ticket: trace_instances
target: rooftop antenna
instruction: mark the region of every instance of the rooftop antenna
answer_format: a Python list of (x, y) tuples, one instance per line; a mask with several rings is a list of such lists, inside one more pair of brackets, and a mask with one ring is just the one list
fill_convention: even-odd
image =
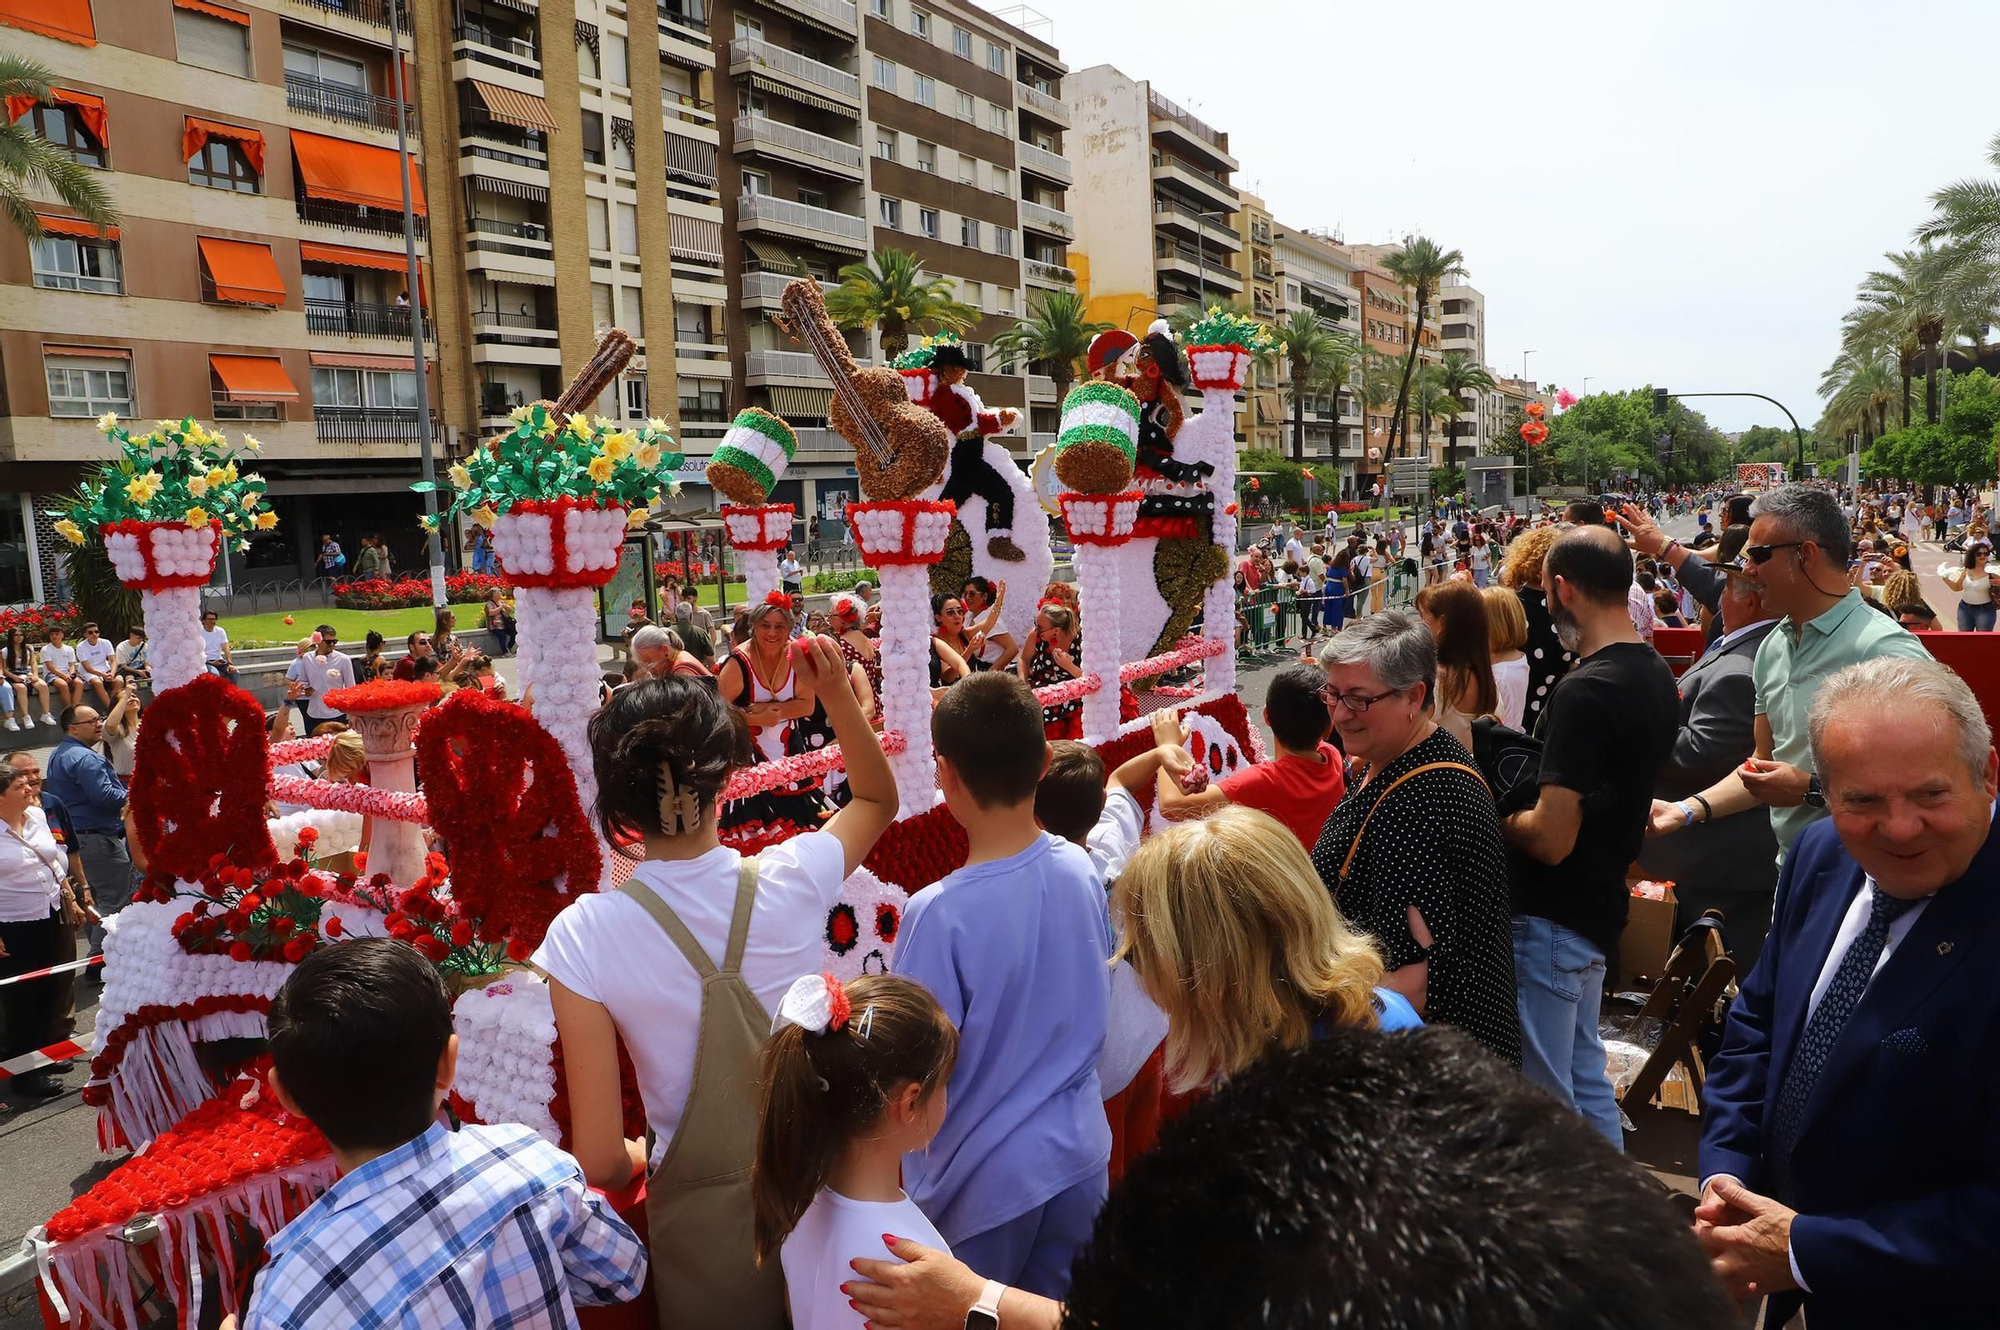
[(988, 11), (997, 19), (1047, 43), (1051, 46), (1055, 45), (1053, 20), (1032, 6), (1024, 4), (1016, 4), (1001, 8), (989, 7)]

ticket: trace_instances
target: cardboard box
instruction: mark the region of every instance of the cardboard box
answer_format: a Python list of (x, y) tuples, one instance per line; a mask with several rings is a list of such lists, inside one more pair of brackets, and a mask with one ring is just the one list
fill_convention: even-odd
[(1627, 983), (1642, 976), (1649, 980), (1656, 979), (1664, 972), (1675, 942), (1676, 898), (1670, 886), (1663, 901), (1639, 896), (1631, 897), (1628, 920), (1620, 939), (1617, 972)]

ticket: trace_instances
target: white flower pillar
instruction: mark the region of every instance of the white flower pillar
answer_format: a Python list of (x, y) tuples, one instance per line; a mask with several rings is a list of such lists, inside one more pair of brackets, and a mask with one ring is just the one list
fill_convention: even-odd
[[(1075, 553), (1082, 622), (1102, 625), (1118, 623), (1122, 576), (1118, 550), (1130, 541), (1144, 494), (1137, 490), (1111, 495), (1063, 493), (1059, 500)], [(1120, 723), (1120, 633), (1102, 631), (1085, 633), (1083, 659), (1078, 662), (1086, 675), (1095, 674), (1102, 685), (1083, 699), (1082, 722), (1086, 742), (1103, 743), (1116, 736)]]
[(213, 577), (221, 533), (219, 522), (192, 528), (183, 523), (126, 521), (102, 526), (100, 532), (116, 575), (124, 586), (139, 590), (155, 691), (159, 694), (197, 678), (205, 671), (205, 649), (200, 627), (201, 590)]
[[(626, 508), (565, 497), (556, 500), (519, 500), (494, 522), (494, 550), (515, 591), (521, 688), (532, 688), (533, 718), (555, 738), (569, 761), (584, 813), (595, 824), (596, 791), (587, 728), (599, 698), (597, 590), (614, 576), (629, 520)], [(606, 853), (600, 888), (608, 882), (610, 855)]]
[(780, 589), (777, 554), (790, 540), (794, 509), (791, 504), (769, 504), (758, 506), (723, 506), (720, 512), (731, 548), (739, 554), (745, 581), (745, 603), (760, 605), (770, 593)]
[[(1237, 684), (1234, 642), (1236, 610), (1232, 578), (1238, 522), (1238, 507), (1235, 494), (1236, 457), (1232, 434), (1217, 448), (1202, 450), (1197, 460), (1209, 461), (1215, 468), (1210, 480), (1214, 498), (1211, 539), (1225, 551), (1227, 565), (1222, 577), (1207, 588), (1203, 603), (1203, 636), (1228, 648), (1204, 662), (1204, 691), (1212, 695), (1235, 692)], [(1251, 353), (1240, 345), (1190, 346), (1188, 354), (1192, 380), (1203, 396), (1202, 419), (1234, 423), (1234, 394), (1242, 387), (1249, 367)]]
[(882, 674), (883, 727), (906, 736), (905, 747), (888, 758), (898, 784), (901, 818), (930, 811), (937, 799), (935, 756), (930, 732), (931, 703), (928, 663), (933, 624), (927, 568), (942, 559), (956, 505), (948, 501), (899, 500), (848, 504), (845, 515), (866, 563), (880, 573), (882, 628), (878, 649)]
[[(411, 794), (417, 793), (414, 744), (418, 723), (437, 695), (421, 702), (387, 707), (372, 706), (365, 699), (368, 684), (350, 691), (343, 709), (352, 727), (361, 737), (369, 763), (369, 787), (384, 792)], [(421, 828), (414, 822), (380, 816), (373, 818), (366, 850), (369, 873), (386, 872), (397, 887), (411, 886), (423, 873), (426, 848)]]

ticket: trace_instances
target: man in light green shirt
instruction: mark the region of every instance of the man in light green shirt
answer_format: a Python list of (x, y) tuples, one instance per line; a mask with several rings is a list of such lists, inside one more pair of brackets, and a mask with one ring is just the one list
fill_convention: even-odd
[(1756, 754), (1736, 771), (1704, 791), (1677, 802), (1654, 802), (1650, 834), (1667, 834), (1691, 824), (1734, 815), (1754, 816), (1760, 805), (1769, 809), (1781, 859), (1804, 828), (1827, 813), (1816, 773), (1812, 771), (1807, 716), (1814, 695), (1825, 678), (1847, 665), (1881, 656), (1929, 657), (1914, 635), (1868, 605), (1847, 580), (1848, 525), (1831, 493), (1794, 483), (1776, 488), (1757, 500), (1741, 569), (1758, 583), (1765, 613), (1783, 616), (1780, 625), (1765, 638), (1754, 663)]

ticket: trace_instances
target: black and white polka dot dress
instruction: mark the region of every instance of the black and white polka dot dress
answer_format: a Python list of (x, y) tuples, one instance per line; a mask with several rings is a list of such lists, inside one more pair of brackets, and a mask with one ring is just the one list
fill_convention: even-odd
[(1520, 588), (1515, 591), (1523, 605), (1528, 627), (1524, 651), (1529, 667), (1529, 684), (1521, 729), (1530, 735), (1535, 732), (1543, 709), (1555, 685), (1575, 662), (1575, 654), (1563, 648), (1548, 611), (1544, 592), (1540, 589)]
[[(1506, 856), (1492, 799), (1482, 781), (1465, 771), (1441, 770), (1419, 774), (1383, 796), (1401, 774), (1433, 762), (1477, 763), (1457, 740), (1441, 728), (1364, 783), (1363, 767), (1329, 818), (1310, 856), (1350, 925), (1372, 936), (1390, 969), (1428, 960), (1425, 1021), (1458, 1026), (1516, 1067), (1521, 1062)], [(1408, 919), (1411, 905), (1418, 909), (1433, 939), (1428, 949), (1417, 944)], [(1368, 823), (1343, 885), (1338, 874), (1366, 818)], [(1371, 819), (1367, 815), (1378, 799), (1384, 800)]]

